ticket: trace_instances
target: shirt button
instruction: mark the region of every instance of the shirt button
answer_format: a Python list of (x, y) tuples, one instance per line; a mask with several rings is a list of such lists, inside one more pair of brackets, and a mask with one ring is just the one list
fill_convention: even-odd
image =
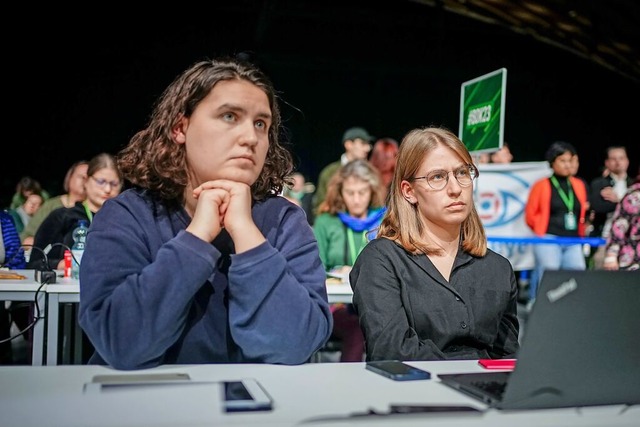
[(461, 322), (460, 324), (461, 328), (466, 329), (467, 325), (465, 322)]

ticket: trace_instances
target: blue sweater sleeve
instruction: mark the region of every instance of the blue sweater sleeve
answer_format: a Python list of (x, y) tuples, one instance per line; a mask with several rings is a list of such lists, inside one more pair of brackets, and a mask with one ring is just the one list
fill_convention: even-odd
[(0, 263), (0, 267), (7, 267), (10, 269), (22, 269), (26, 268), (26, 263), (24, 254), (18, 232), (10, 214), (4, 211), (0, 211), (0, 231), (2, 235), (5, 252), (4, 260)]
[(329, 339), (332, 329), (332, 317), (327, 300), (324, 268), (320, 260), (316, 240), (302, 210), (293, 208), (286, 208), (278, 223), (266, 224), (272, 220), (270, 215), (265, 212), (263, 224), (254, 210), (254, 219), (265, 235), (267, 242), (245, 253), (233, 255), (229, 272), (229, 312), (232, 338), (241, 346), (244, 356), (249, 360), (258, 360), (269, 363), (299, 364), (304, 362)]

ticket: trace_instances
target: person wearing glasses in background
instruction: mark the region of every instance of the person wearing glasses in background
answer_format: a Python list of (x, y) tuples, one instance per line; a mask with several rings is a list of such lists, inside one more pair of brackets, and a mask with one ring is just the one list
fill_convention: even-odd
[[(87, 178), (84, 184), (87, 198), (83, 201), (77, 201), (74, 206), (69, 208), (63, 207), (54, 210), (48, 215), (37, 229), (32, 246), (27, 268), (32, 269), (64, 269), (64, 251), (73, 247), (73, 231), (78, 225), (78, 220), (87, 220), (89, 225), (106, 200), (113, 198), (120, 193), (123, 181), (113, 156), (107, 153), (101, 153), (92, 158), (89, 162), (87, 169)], [(19, 311), (13, 311), (13, 317), (15, 322), (21, 330), (31, 323), (33, 316), (33, 303)], [(83, 362), (87, 361), (93, 349), (87, 338), (83, 334)], [(32, 337), (29, 333), (27, 340), (30, 348), (32, 342)], [(45, 257), (45, 250), (50, 244), (51, 248)], [(29, 358), (32, 353), (29, 349)]]
[(87, 220), (90, 225), (93, 217), (100, 209), (106, 200), (113, 198), (119, 194), (124, 183), (114, 157), (107, 153), (101, 153), (92, 158), (89, 162), (87, 169), (87, 178), (84, 184), (87, 198), (83, 201), (77, 201), (73, 207), (67, 208), (63, 207), (53, 210), (46, 218), (38, 228), (34, 238), (33, 247), (29, 261), (28, 268), (43, 268), (44, 256), (42, 252), (48, 245), (53, 245), (46, 258), (49, 263), (49, 267), (55, 269), (64, 269), (64, 251), (73, 245), (73, 239), (72, 234), (81, 219)]
[(487, 248), (486, 235), (473, 201), (473, 181), (479, 175), (470, 154), (462, 142), (448, 129), (431, 127), (411, 130), (404, 138), (400, 145), (396, 168), (390, 191), (387, 209), (376, 238), (363, 248), (350, 273), (350, 283), (354, 293), (353, 301), (365, 338), (367, 360), (422, 360), (512, 358), (518, 350), (517, 283), (511, 264), (506, 258)]

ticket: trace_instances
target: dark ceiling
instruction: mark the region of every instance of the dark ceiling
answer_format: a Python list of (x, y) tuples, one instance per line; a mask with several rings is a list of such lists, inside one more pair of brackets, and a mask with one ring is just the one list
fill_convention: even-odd
[(518, 161), (540, 160), (550, 140), (569, 140), (583, 152), (595, 154), (581, 157), (581, 171), (587, 179), (599, 174), (604, 147), (611, 144), (627, 144), (633, 169), (640, 158), (635, 129), (638, 109), (620, 102), (620, 98), (640, 99), (640, 0), (382, 0), (345, 0), (326, 2), (291, 0), (236, 0), (212, 4), (182, 18), (172, 8), (141, 11), (142, 16), (102, 3), (99, 15), (76, 16), (77, 8), (46, 3), (35, 16), (25, 3), (18, 19), (21, 32), (8, 32), (5, 101), (12, 113), (5, 140), (10, 141), (2, 153), (8, 158), (24, 159), (29, 162), (0, 174), (0, 208), (8, 201), (20, 176), (27, 173), (42, 181), (52, 193), (57, 192), (69, 162), (90, 157), (101, 151), (116, 153), (147, 120), (153, 102), (172, 79), (189, 64), (201, 58), (247, 51), (269, 73), (280, 92), (288, 139), (292, 142), (300, 169), (314, 180), (321, 167), (339, 156), (342, 148), (338, 141), (344, 129), (355, 124), (365, 126), (371, 133), (400, 139), (408, 129), (429, 124), (458, 128), (460, 83), (503, 67), (509, 69), (508, 108), (505, 135)]
[(538, 40), (567, 50), (633, 80), (640, 81), (640, 2), (633, 0), (583, 0), (579, 1), (555, 0), (412, 0), (419, 3), (508, 28), (518, 33), (533, 37)]

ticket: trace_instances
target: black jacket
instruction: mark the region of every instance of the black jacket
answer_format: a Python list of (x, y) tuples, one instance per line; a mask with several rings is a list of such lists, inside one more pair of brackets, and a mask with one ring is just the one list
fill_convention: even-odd
[[(590, 235), (594, 237), (601, 237), (604, 225), (607, 219), (608, 214), (613, 213), (617, 205), (617, 204), (603, 199), (600, 194), (601, 190), (606, 187), (613, 187), (615, 184), (610, 176), (605, 177), (600, 177), (593, 179), (589, 187), (589, 194), (588, 198), (590, 205), (590, 209), (593, 213), (593, 229)], [(627, 177), (627, 187), (631, 186), (633, 182), (633, 178)]]
[(47, 216), (38, 229), (34, 238), (33, 247), (27, 269), (43, 268), (44, 257), (43, 252), (48, 245), (52, 245), (51, 249), (46, 257), (50, 268), (55, 269), (62, 258), (66, 249), (70, 249), (73, 244), (73, 231), (78, 225), (78, 221), (82, 219), (87, 221), (90, 224), (86, 211), (82, 202), (77, 202), (73, 207), (69, 208), (62, 207), (54, 210)]
[(490, 250), (481, 259), (459, 250), (448, 283), (425, 255), (412, 255), (394, 242), (385, 238), (379, 238), (370, 242), (360, 254), (350, 274), (350, 281), (354, 294), (353, 301), (365, 336), (367, 360), (397, 359), (402, 360), (423, 360), (505, 358), (513, 357), (518, 348), (519, 323), (517, 317), (517, 284), (511, 264), (506, 258)]

